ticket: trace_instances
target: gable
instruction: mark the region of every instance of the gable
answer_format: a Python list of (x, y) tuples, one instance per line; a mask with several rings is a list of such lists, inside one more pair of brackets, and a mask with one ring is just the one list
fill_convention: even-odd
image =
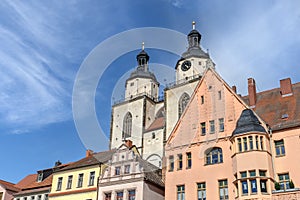
[[(247, 106), (243, 101), (213, 69), (208, 69), (206, 71), (196, 87), (190, 101), (181, 117), (174, 128), (167, 142), (167, 147), (189, 146), (189, 145), (194, 143), (214, 141), (219, 138), (226, 137), (230, 137), (238, 119), (241, 113)], [(224, 131), (219, 131), (219, 120), (224, 119)], [(201, 123), (205, 123), (205, 135), (201, 135)], [(214, 133), (210, 133), (210, 122), (214, 122), (214, 126), (215, 130)]]

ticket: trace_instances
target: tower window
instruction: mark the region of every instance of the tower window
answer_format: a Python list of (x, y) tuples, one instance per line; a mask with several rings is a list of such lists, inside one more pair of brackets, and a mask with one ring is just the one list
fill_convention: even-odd
[(169, 171), (173, 171), (174, 169), (174, 156), (169, 156)]
[(155, 132), (153, 132), (152, 135), (152, 139), (155, 139), (156, 135), (155, 137)]
[(179, 119), (185, 109), (190, 99), (190, 97), (187, 93), (183, 93), (179, 100), (178, 107), (178, 115)]
[(131, 137), (132, 127), (132, 116), (130, 112), (128, 112), (125, 116), (123, 122), (123, 129), (122, 138), (124, 139), (130, 137)]
[(222, 95), (221, 91), (218, 91), (218, 99), (221, 100), (222, 99)]
[(248, 150), (247, 146), (248, 148), (247, 142), (247, 138), (245, 136), (243, 139), (244, 149), (244, 151), (247, 151)]

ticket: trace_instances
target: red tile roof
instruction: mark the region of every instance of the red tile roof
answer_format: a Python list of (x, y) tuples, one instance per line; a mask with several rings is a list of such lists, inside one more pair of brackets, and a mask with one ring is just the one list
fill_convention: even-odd
[(15, 184), (2, 180), (0, 180), (0, 184), (7, 190), (13, 191), (14, 192), (18, 192), (20, 189), (18, 187), (17, 188)]
[(27, 176), (15, 185), (23, 190), (31, 189), (35, 188), (39, 188), (44, 187), (51, 186), (52, 182), (52, 175), (51, 175), (42, 181), (41, 182), (37, 182), (37, 178), (38, 174), (32, 174)]
[(165, 123), (165, 119), (164, 117), (160, 117), (156, 119), (155, 119), (151, 125), (144, 131), (147, 132), (159, 129), (164, 127)]
[[(255, 106), (253, 109), (274, 131), (289, 128), (300, 126), (300, 82), (292, 85), (293, 94), (289, 96), (282, 97), (280, 92), (280, 88), (277, 88), (270, 90), (257, 93), (257, 97)], [(243, 98), (246, 103), (249, 103), (249, 96), (245, 96), (241, 98)]]

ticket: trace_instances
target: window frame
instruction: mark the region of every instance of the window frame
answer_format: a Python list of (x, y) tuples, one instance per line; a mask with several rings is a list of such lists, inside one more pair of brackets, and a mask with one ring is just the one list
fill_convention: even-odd
[(197, 199), (200, 200), (206, 200), (206, 183), (204, 182), (199, 182), (201, 183), (197, 183)]
[(58, 177), (57, 186), (56, 191), (61, 191), (62, 187), (62, 185), (63, 177)]
[(83, 187), (83, 181), (84, 175), (85, 174), (82, 173), (78, 174), (77, 188), (79, 188)]
[(89, 186), (94, 186), (95, 180), (95, 174), (96, 176), (95, 171), (91, 171), (93, 172), (90, 172), (89, 181)]
[(285, 156), (285, 151), (286, 153), (285, 149), (284, 140), (282, 139), (280, 140), (274, 141), (275, 147), (275, 151), (276, 157)]
[(177, 185), (177, 200), (185, 200), (185, 185)]
[(219, 192), (219, 199), (221, 200), (225, 200), (229, 199), (229, 195), (228, 184), (228, 180), (226, 179), (222, 179), (224, 180), (218, 180)]
[(216, 164), (223, 163), (223, 153), (222, 148), (218, 147), (216, 147), (209, 149), (206, 153), (205, 165), (211, 165)]
[(191, 169), (192, 165), (192, 153), (191, 152), (187, 152), (186, 155), (186, 169)]
[(73, 175), (69, 175), (68, 178), (67, 185), (66, 189), (71, 189), (72, 187)]

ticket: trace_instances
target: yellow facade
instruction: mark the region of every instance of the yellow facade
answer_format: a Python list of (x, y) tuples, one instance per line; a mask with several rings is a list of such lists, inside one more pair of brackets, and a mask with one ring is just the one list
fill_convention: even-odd
[[(92, 200), (96, 200), (97, 196), (97, 181), (99, 176), (101, 172), (101, 164), (89, 166), (67, 170), (54, 173), (51, 192), (49, 196), (49, 200), (69, 200), (80, 199), (84, 200), (88, 199)], [(72, 184), (68, 183), (68, 181), (72, 175)], [(80, 181), (80, 174), (83, 174), (83, 177)], [(94, 174), (94, 178), (91, 178), (91, 174), (95, 173)], [(82, 182), (82, 186), (79, 185), (81, 181)], [(58, 180), (61, 179), (62, 181)]]

